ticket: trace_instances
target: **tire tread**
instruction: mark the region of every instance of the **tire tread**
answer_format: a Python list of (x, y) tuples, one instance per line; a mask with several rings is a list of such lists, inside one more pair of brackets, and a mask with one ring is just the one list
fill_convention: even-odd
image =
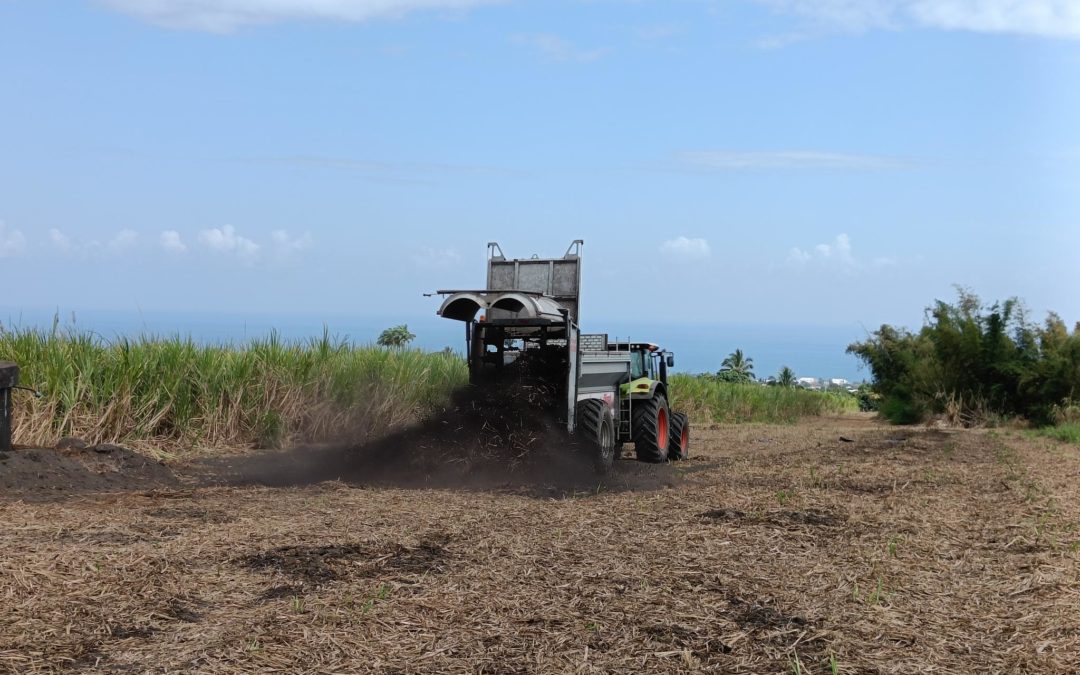
[(668, 454), (667, 449), (661, 449), (656, 443), (659, 410), (667, 404), (663, 396), (658, 395), (650, 399), (643, 400), (633, 407), (631, 426), (632, 435), (638, 460), (653, 463), (662, 463), (668, 460)]
[[(597, 399), (586, 399), (578, 402), (577, 417), (578, 432), (584, 440), (597, 472), (603, 473), (610, 469), (614, 458), (614, 447), (608, 448), (600, 447), (601, 429), (609, 415), (606, 404)], [(612, 424), (611, 420), (607, 420), (608, 425)]]
[(670, 413), (670, 424), (668, 452), (669, 459), (673, 461), (685, 460), (688, 456), (688, 447), (685, 452), (680, 448), (681, 438), (684, 429), (689, 428), (689, 423), (688, 416), (684, 413)]

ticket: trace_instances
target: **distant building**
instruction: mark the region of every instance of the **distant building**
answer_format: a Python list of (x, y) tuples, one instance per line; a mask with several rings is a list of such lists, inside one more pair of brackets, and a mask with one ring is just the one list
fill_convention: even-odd
[(860, 383), (855, 383), (843, 378), (826, 378), (804, 377), (798, 377), (796, 380), (796, 386), (806, 389), (815, 391), (842, 390), (850, 392), (856, 392)]

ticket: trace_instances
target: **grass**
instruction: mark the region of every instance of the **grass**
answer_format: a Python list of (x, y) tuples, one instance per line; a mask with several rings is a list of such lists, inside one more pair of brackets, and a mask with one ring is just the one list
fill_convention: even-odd
[(897, 557), (898, 547), (903, 538), (899, 535), (895, 535), (888, 541), (887, 548), (889, 556), (893, 558)]
[(870, 590), (865, 595), (861, 592), (857, 583), (853, 586), (852, 599), (858, 602), (871, 606), (877, 606), (888, 600), (888, 595), (885, 590), (883, 582), (879, 575), (876, 582), (876, 586)]
[(371, 611), (376, 606), (377, 602), (386, 600), (390, 594), (390, 586), (384, 583), (380, 585), (376, 591), (367, 599), (361, 607), (361, 613), (365, 614)]
[(794, 675), (803, 675), (804, 671), (803, 665), (799, 657), (797, 652), (795, 652), (790, 662), (791, 670)]
[(120, 338), (110, 341), (89, 333), (72, 330), (0, 329), (0, 358), (21, 364), (21, 384), (43, 391), (41, 399), (16, 391), (15, 443), (30, 445), (50, 445), (63, 436), (78, 436), (90, 442), (142, 443), (171, 452), (203, 447), (277, 447), (292, 441), (331, 438), (349, 430), (375, 434), (406, 424), (444, 403), (450, 391), (468, 379), (464, 362), (456, 355), (355, 345), (327, 335), (304, 341), (286, 341), (274, 335), (240, 345), (201, 345), (182, 337)]
[(725, 383), (704, 376), (674, 375), (671, 382), (672, 405), (677, 409), (687, 411), (692, 417), (723, 423), (748, 423), (752, 422), (793, 424), (801, 418), (858, 411), (858, 398), (846, 393), (813, 391), (797, 388)]
[(1046, 427), (1036, 430), (1036, 434), (1065, 442), (1080, 445), (1080, 421), (1074, 421), (1072, 422), (1067, 422), (1054, 426)]

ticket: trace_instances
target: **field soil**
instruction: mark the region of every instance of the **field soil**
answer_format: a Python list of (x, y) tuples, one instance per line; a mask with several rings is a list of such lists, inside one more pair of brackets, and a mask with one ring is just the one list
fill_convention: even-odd
[(471, 472), (457, 465), (418, 476), (395, 471), (369, 473), (363, 461), (336, 472), (326, 461), (351, 461), (338, 449), (312, 448), (169, 467), (121, 450), (15, 450), (0, 459), (0, 672), (570, 673), (651, 672), (865, 673), (884, 672), (1079, 672), (1080, 661), (1080, 448), (1011, 431), (888, 427), (854, 414), (784, 426), (749, 425), (694, 429), (691, 460), (659, 467), (620, 460), (609, 478), (597, 479), (575, 462)]
[(162, 462), (117, 445), (105, 444), (90, 446), (75, 439), (64, 439), (56, 448), (48, 449), (21, 448), (14, 451), (0, 451), (0, 498), (17, 498), (34, 501), (62, 498), (78, 493), (133, 490), (174, 485), (178, 483), (173, 471)]

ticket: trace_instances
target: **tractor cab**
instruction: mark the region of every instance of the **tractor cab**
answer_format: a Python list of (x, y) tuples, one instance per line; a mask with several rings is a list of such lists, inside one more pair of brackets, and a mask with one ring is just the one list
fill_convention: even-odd
[(666, 386), (668, 382), (668, 369), (675, 366), (674, 353), (664, 350), (654, 343), (614, 342), (609, 344), (609, 349), (613, 351), (629, 352), (631, 357), (631, 367), (630, 380), (646, 379), (661, 382)]

